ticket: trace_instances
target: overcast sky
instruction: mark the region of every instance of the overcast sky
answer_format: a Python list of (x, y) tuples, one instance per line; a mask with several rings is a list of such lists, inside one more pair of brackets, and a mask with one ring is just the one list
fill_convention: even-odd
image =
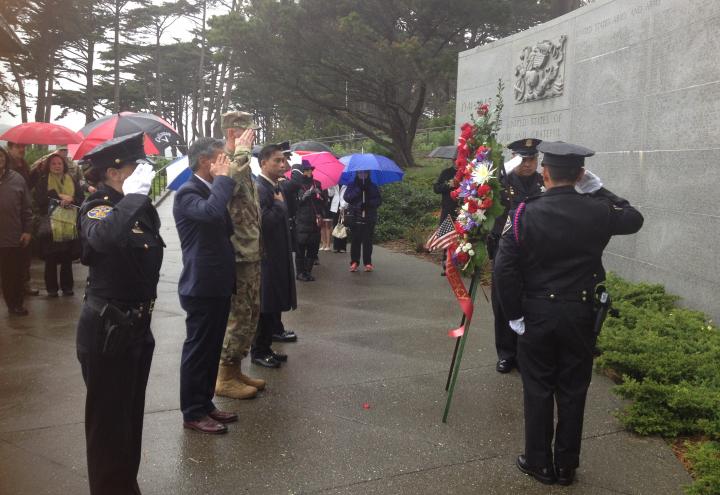
[[(185, 41), (192, 39), (191, 31), (195, 26), (191, 20), (186, 18), (181, 18), (174, 23), (166, 32), (163, 36), (163, 44), (173, 42), (175, 38)], [(74, 131), (77, 131), (85, 125), (85, 118), (83, 113), (71, 112), (64, 118), (59, 120), (53, 120), (61, 113), (62, 109), (58, 106), (53, 106), (51, 114), (51, 122), (60, 124), (68, 127)], [(19, 101), (15, 101), (15, 105), (10, 104), (9, 109), (12, 113), (16, 114), (15, 118), (5, 111), (0, 114), (0, 124), (16, 125), (21, 123)], [(28, 120), (34, 120), (34, 110), (35, 96), (37, 92), (37, 86), (34, 80), (28, 80), (25, 85), (25, 89), (28, 96), (28, 105), (30, 106)], [(214, 15), (226, 13), (228, 8), (223, 7), (209, 10), (208, 18)], [(68, 82), (62, 81), (62, 87), (65, 89), (73, 89)], [(11, 74), (6, 73), (7, 80), (14, 82), (14, 79)], [(163, 0), (152, 0), (156, 4), (162, 4)], [(99, 67), (98, 57), (96, 56), (97, 67)], [(104, 50), (108, 47), (100, 47)], [(4, 70), (4, 66), (0, 66)]]

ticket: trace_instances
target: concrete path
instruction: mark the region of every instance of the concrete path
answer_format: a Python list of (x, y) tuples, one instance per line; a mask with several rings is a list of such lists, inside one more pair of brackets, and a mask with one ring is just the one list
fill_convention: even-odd
[[(491, 309), (480, 295), (448, 424), (440, 422), (445, 400), (444, 385), (453, 346), (445, 331), (459, 320), (459, 310), (438, 267), (413, 257), (375, 248), (375, 273), (347, 273), (348, 255), (322, 252), (315, 283), (299, 283), (299, 310), (285, 316), (286, 324), (300, 335), (299, 342), (276, 347), (291, 356), (281, 370), (251, 369), (251, 373), (269, 380), (263, 396), (251, 401), (220, 400), (222, 407), (240, 412), (241, 420), (223, 437), (206, 436), (183, 430), (179, 408), (179, 361), (185, 321), (175, 292), (181, 267), (179, 244), (171, 216), (172, 196), (158, 207), (164, 223), (163, 232), (167, 245), (153, 327), (157, 343), (148, 389), (140, 483), (144, 494), (339, 494), (627, 494), (678, 495), (691, 480), (664, 441), (628, 435), (612, 416), (622, 403), (610, 393), (611, 381), (594, 375), (587, 406), (583, 450), (577, 483), (570, 487), (547, 487), (519, 473), (513, 462), (523, 446), (522, 387), (518, 373), (496, 374)], [(0, 495), (87, 494), (83, 416), (85, 391), (75, 353), (75, 324), (82, 297), (70, 298), (48, 299), (42, 296), (29, 300), (30, 317), (10, 319), (2, 312), (0, 322)], [(81, 293), (86, 270), (75, 264), (77, 294)], [(33, 281), (42, 281), (42, 265), (33, 266)]]

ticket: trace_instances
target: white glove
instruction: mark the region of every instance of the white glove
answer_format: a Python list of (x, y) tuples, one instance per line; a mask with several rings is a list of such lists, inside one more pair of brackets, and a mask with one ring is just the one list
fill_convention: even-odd
[(130, 176), (123, 181), (122, 189), (124, 194), (139, 194), (146, 195), (149, 193), (155, 172), (150, 164), (144, 163), (140, 163)]
[(584, 174), (582, 178), (576, 183), (575, 187), (576, 191), (582, 194), (586, 194), (595, 192), (601, 188), (603, 184), (600, 178), (596, 175), (586, 169)]
[(509, 321), (509, 325), (513, 331), (519, 335), (524, 335), (525, 331), (524, 317), (521, 317), (521, 318)]

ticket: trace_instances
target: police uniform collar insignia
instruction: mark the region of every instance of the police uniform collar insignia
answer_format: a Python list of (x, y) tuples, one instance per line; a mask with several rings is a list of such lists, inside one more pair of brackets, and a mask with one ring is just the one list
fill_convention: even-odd
[(105, 218), (108, 214), (108, 213), (112, 211), (113, 207), (108, 205), (101, 205), (93, 208), (89, 210), (87, 214), (88, 218), (99, 220)]
[(144, 232), (141, 228), (139, 224), (139, 222), (136, 222), (132, 228), (132, 232), (136, 234), (143, 234)]
[(502, 235), (506, 234), (511, 228), (512, 226), (512, 222), (510, 216), (508, 216), (502, 232)]

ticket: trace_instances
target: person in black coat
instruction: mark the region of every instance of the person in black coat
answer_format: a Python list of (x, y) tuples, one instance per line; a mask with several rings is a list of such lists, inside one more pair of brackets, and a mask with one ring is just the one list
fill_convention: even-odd
[(264, 147), (260, 153), (261, 172), (256, 181), (261, 213), (261, 237), (263, 252), (263, 258), (261, 262), (261, 310), (256, 337), (251, 352), (252, 362), (262, 366), (276, 368), (287, 359), (286, 355), (274, 352), (271, 347), (273, 333), (282, 333), (281, 312), (297, 309), (297, 301), (287, 206), (278, 181), (282, 177), (285, 170), (283, 153), (280, 145), (272, 144)]
[[(500, 237), (507, 218), (508, 212), (517, 208), (520, 203), (528, 198), (541, 193), (544, 189), (542, 175), (537, 172), (538, 160), (537, 146), (542, 142), (538, 139), (526, 138), (509, 143), (508, 148), (522, 161), (501, 179), (503, 187), (501, 201), (505, 208), (504, 212), (496, 220), (487, 242), (489, 258), (494, 261)], [(494, 317), (495, 342), (497, 357), (496, 370), (500, 373), (508, 373), (516, 366), (517, 342), (517, 336), (509, 327), (501, 306), (497, 291), (497, 284), (493, 276), (491, 288), (491, 301)]]
[(311, 273), (320, 247), (321, 224), (324, 206), (323, 202), (322, 187), (319, 181), (313, 179), (313, 173), (314, 167), (304, 159), (299, 167), (300, 174), (294, 173), (290, 181), (298, 185), (294, 188), (296, 209), (295, 214), (295, 230), (297, 243), (296, 258), (297, 280), (306, 281), (315, 281)]
[(352, 219), (351, 263), (350, 271), (355, 273), (358, 269), (362, 247), (362, 258), (365, 271), (369, 272), (375, 270), (372, 261), (373, 237), (378, 215), (378, 208), (382, 202), (379, 188), (371, 180), (367, 171), (358, 171), (354, 181), (348, 186), (344, 198), (348, 205), (348, 209)]
[[(63, 214), (67, 210), (66, 218), (58, 221), (70, 222), (73, 217), (77, 221), (77, 212), (84, 199), (84, 195), (79, 183), (69, 172), (69, 166), (66, 159), (59, 154), (53, 153), (45, 158), (34, 170), (38, 171), (33, 193), (36, 206), (41, 217), (48, 217), (50, 209), (63, 208)], [(44, 278), (47, 292), (50, 297), (57, 297), (61, 288), (64, 296), (70, 296), (74, 294), (74, 280), (72, 270), (72, 263), (79, 255), (79, 239), (76, 231), (73, 238), (72, 234), (67, 235), (68, 239), (42, 239), (42, 249), (45, 260)], [(60, 280), (58, 284), (58, 265), (60, 265)], [(59, 186), (49, 186), (49, 177), (52, 183)], [(72, 228), (64, 230), (73, 230), (72, 226), (65, 225)], [(72, 190), (72, 194), (67, 193)]]
[[(450, 193), (458, 187), (458, 182), (455, 177), (457, 170), (454, 165), (442, 170), (433, 187), (434, 192), (441, 195), (441, 210), (439, 222), (441, 224), (449, 214), (454, 221), (457, 217), (457, 212), (458, 202), (452, 198)], [(441, 276), (445, 276), (445, 265), (447, 253), (444, 249), (442, 255), (442, 267)]]
[[(596, 312), (596, 291), (604, 286), (605, 272), (602, 263), (603, 251), (613, 235), (635, 234), (643, 225), (643, 216), (625, 200), (604, 189), (598, 178), (584, 170), (584, 158), (595, 153), (586, 148), (562, 142), (543, 142), (537, 148), (543, 152), (543, 177), (547, 191), (522, 203), (508, 217), (495, 262), (495, 277), (502, 307), (511, 327), (518, 335), (518, 357), (523, 384), (525, 419), (525, 452), (517, 458), (517, 468), (544, 483), (572, 484), (579, 459), (585, 401), (592, 374), (593, 353), (599, 329), (595, 328)], [(557, 424), (554, 429), (554, 404), (557, 403)]]
[(95, 148), (83, 158), (91, 165), (86, 170), (86, 178), (97, 186), (97, 191), (87, 198), (80, 209), (78, 222), (82, 247), (82, 263), (89, 267), (85, 297), (77, 328), (77, 355), (87, 389), (85, 408), (85, 424), (89, 486), (91, 495), (114, 495), (141, 494), (136, 478), (140, 462), (145, 394), (155, 343), (150, 327), (152, 313), (163, 255), (164, 243), (160, 235), (160, 219), (148, 195), (154, 174), (151, 164), (136, 164), (145, 157), (143, 149), (143, 132), (107, 141)]

